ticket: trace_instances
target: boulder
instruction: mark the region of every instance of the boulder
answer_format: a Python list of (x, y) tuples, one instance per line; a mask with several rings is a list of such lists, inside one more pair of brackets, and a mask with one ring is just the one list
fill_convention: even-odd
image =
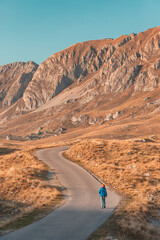
[(105, 117), (104, 121), (109, 121), (113, 119), (113, 117), (112, 113), (110, 113), (106, 116)]
[(81, 117), (79, 116), (74, 116), (71, 118), (72, 124), (76, 124), (81, 122)]
[(39, 130), (38, 130), (34, 133), (37, 135), (39, 135), (44, 134)]
[(149, 100), (150, 98), (151, 97), (148, 97), (144, 98), (144, 100)]
[(118, 111), (114, 114), (113, 114), (112, 118), (113, 116), (113, 119), (116, 119), (121, 116), (122, 112), (123, 111)]
[(98, 120), (97, 118), (93, 117), (94, 118), (90, 118), (88, 123), (91, 125), (95, 124)]
[(12, 140), (12, 135), (7, 135), (6, 140)]
[(102, 125), (106, 122), (102, 121), (104, 122), (100, 122), (99, 125)]

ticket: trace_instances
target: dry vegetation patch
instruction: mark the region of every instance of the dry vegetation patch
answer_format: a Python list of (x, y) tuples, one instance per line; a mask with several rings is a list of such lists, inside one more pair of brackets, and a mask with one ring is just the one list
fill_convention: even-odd
[(47, 165), (37, 159), (34, 155), (35, 148), (24, 147), (20, 146), (19, 148), (9, 147), (4, 147), (0, 148), (0, 230), (5, 229), (5, 226), (14, 221), (22, 217), (27, 214), (31, 213), (37, 209), (43, 208), (49, 205), (53, 207), (58, 200), (61, 199), (61, 194), (57, 188), (52, 185), (49, 185), (47, 181), (48, 177), (49, 169)]
[[(65, 154), (67, 157), (83, 166), (85, 168), (97, 175), (100, 179), (113, 188), (122, 195), (125, 202), (118, 209), (114, 214), (116, 218), (112, 218), (111, 222), (116, 222), (116, 226), (118, 229), (119, 234), (118, 235), (120, 239), (146, 239), (157, 239), (160, 237), (160, 233), (158, 229), (150, 224), (150, 219), (158, 219), (158, 210), (160, 206), (160, 200), (159, 196), (160, 190), (160, 183), (159, 179), (160, 173), (160, 149), (158, 141), (148, 142), (126, 141), (128, 140), (120, 141), (116, 140), (112, 141), (98, 140), (83, 140), (71, 147)], [(92, 239), (101, 239), (99, 238), (95, 238), (94, 234)], [(114, 230), (112, 233), (116, 235)], [(114, 223), (112, 227), (113, 229)]]

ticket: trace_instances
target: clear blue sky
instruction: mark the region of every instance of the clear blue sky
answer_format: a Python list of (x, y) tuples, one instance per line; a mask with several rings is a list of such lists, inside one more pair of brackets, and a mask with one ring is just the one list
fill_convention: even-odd
[(75, 43), (94, 39), (115, 38), (125, 34), (129, 34), (133, 32), (138, 33), (140, 32), (156, 26), (160, 26), (160, 0), (0, 0), (0, 65), (2, 65), (17, 61), (26, 61), (33, 60), (39, 64), (54, 53), (66, 48)]

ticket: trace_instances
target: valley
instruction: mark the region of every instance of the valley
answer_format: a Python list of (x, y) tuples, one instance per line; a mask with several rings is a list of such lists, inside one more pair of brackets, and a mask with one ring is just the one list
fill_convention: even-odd
[[(1, 234), (11, 229), (14, 221), (38, 209), (43, 216), (55, 208), (64, 199), (63, 190), (55, 178), (52, 187), (48, 185), (48, 175), (51, 171), (54, 176), (54, 171), (36, 158), (34, 154), (37, 149), (45, 149), (60, 146), (72, 146), (69, 150), (64, 153), (65, 158), (77, 163), (98, 177), (108, 186), (119, 194), (123, 199), (111, 218), (98, 230), (89, 239), (106, 239), (106, 236), (114, 236), (117, 240), (148, 239), (158, 240), (160, 235), (159, 227), (160, 187), (159, 171), (160, 137), (160, 27), (155, 27), (144, 32), (121, 36), (115, 39), (94, 40), (75, 44), (68, 48), (52, 55), (39, 65), (31, 61), (12, 63), (0, 67), (0, 180), (0, 209), (1, 213), (0, 226)], [(42, 213), (43, 207), (47, 209)]]

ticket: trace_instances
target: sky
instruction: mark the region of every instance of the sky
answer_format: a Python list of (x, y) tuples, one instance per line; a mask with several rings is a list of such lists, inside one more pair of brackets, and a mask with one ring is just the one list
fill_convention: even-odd
[(0, 0), (0, 65), (6, 64), (19, 61), (33, 61), (39, 64), (49, 57), (49, 56), (66, 48), (73, 44), (84, 41), (108, 38), (116, 38), (124, 34), (137, 33), (147, 30), (149, 28), (160, 26), (160, 0)]

